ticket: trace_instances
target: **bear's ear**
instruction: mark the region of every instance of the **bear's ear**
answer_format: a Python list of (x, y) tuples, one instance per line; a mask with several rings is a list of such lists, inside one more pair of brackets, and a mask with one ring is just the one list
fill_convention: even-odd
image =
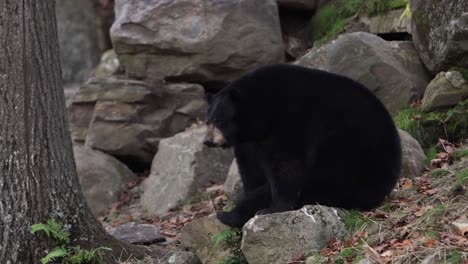
[(209, 103), (207, 104), (211, 104), (214, 98), (215, 94), (213, 93), (208, 92), (206, 93), (205, 94), (205, 100)]

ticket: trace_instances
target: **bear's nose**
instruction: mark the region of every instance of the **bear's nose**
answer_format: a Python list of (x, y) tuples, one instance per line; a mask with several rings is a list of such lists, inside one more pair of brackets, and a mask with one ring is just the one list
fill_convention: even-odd
[(203, 144), (207, 146), (208, 147), (216, 147), (216, 144), (211, 141), (207, 139), (204, 139), (203, 142)]

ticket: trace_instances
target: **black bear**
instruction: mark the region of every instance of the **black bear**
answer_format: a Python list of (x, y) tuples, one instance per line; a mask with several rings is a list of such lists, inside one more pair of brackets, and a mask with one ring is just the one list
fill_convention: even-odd
[(378, 206), (393, 189), (399, 177), (401, 164), (401, 149), (399, 135), (391, 117), (382, 103), (364, 86), (346, 77), (319, 70), (290, 65), (279, 64), (262, 67), (246, 74), (229, 84), (211, 98), (206, 120), (208, 131), (203, 143), (211, 147), (233, 147), (244, 188), (244, 195), (232, 211), (218, 213), (218, 217), (224, 224), (234, 227), (241, 227), (257, 213), (270, 213), (296, 209), (306, 204), (317, 204), (345, 208), (370, 209)]

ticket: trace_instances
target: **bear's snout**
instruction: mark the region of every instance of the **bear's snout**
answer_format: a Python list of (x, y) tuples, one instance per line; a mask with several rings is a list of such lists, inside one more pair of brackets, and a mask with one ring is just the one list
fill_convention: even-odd
[(209, 147), (222, 147), (226, 144), (224, 137), (219, 129), (217, 128), (212, 124), (208, 124), (207, 127), (207, 132), (204, 138), (203, 139), (203, 144), (204, 144)]

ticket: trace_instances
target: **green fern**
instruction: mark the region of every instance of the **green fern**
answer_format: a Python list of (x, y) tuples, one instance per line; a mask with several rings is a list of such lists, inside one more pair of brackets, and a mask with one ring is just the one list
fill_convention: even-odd
[(216, 234), (212, 237), (212, 241), (215, 246), (217, 246), (222, 243), (226, 243), (228, 245), (236, 244), (236, 242), (240, 242), (241, 236), (241, 231), (237, 229), (227, 229), (227, 230), (220, 231), (222, 232)]
[(64, 243), (69, 243), (70, 239), (70, 235), (68, 231), (60, 224), (56, 221), (53, 219), (49, 219), (46, 224), (35, 224), (31, 226), (31, 234), (35, 234), (36, 232), (41, 231), (45, 232), (47, 236)]
[(83, 249), (79, 246), (73, 247), (69, 245), (70, 241), (70, 232), (54, 219), (49, 219), (46, 224), (41, 223), (32, 225), (30, 233), (34, 234), (38, 232), (44, 232), (49, 237), (57, 241), (58, 246), (41, 259), (41, 263), (44, 264), (55, 262), (60, 259), (60, 263), (69, 264), (94, 263), (104, 263), (102, 259), (102, 251), (112, 249), (105, 247), (101, 247), (90, 250)]
[(41, 259), (41, 263), (43, 264), (47, 264), (57, 259), (66, 257), (68, 254), (67, 250), (62, 246), (63, 247), (59, 247), (55, 248), (50, 252), (43, 258)]
[(45, 232), (48, 237), (50, 237), (50, 227), (46, 224), (34, 224), (31, 226), (31, 230), (30, 232), (31, 234), (35, 234), (36, 232), (41, 231)]
[(240, 229), (228, 229), (220, 232), (221, 233), (215, 234), (212, 238), (212, 242), (215, 247), (222, 243), (226, 246), (231, 249), (231, 254), (222, 259), (219, 264), (248, 264), (244, 257), (240, 248), (241, 241), (242, 237), (242, 233)]

